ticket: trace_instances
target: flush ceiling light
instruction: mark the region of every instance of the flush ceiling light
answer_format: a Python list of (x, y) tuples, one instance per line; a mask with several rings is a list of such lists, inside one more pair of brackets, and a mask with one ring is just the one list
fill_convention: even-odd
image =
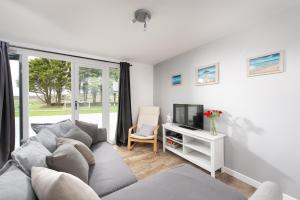
[(147, 23), (150, 21), (151, 17), (151, 12), (149, 10), (145, 9), (139, 9), (137, 10), (136, 10), (134, 15), (134, 19), (131, 20), (131, 23), (137, 23), (135, 22), (143, 23), (144, 25), (144, 31), (148, 30), (147, 29)]

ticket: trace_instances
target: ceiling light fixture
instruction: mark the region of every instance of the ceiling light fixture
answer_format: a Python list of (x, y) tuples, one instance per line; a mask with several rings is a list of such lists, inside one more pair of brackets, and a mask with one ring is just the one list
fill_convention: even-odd
[(134, 15), (134, 19), (131, 20), (131, 23), (137, 23), (135, 22), (143, 23), (144, 25), (144, 31), (148, 30), (147, 29), (147, 24), (150, 20), (151, 18), (151, 12), (149, 10), (145, 9), (139, 9), (135, 11)]

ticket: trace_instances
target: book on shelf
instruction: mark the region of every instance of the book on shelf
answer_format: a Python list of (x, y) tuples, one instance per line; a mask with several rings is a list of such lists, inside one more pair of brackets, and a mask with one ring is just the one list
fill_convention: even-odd
[(182, 139), (180, 139), (176, 137), (170, 136), (166, 136), (172, 140), (182, 143)]
[(177, 143), (170, 139), (167, 139), (166, 142), (167, 146), (169, 146), (176, 149), (182, 147), (182, 145)]

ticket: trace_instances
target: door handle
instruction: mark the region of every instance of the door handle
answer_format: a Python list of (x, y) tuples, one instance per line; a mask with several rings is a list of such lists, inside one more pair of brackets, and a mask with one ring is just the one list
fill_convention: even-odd
[(79, 109), (78, 108), (78, 101), (75, 101), (75, 110)]

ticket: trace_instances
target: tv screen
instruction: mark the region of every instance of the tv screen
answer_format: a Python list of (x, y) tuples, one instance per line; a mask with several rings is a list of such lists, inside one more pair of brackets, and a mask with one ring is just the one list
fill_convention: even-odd
[(173, 122), (178, 124), (182, 125), (182, 127), (194, 129), (203, 129), (203, 109), (204, 111), (203, 105), (182, 104), (174, 104), (173, 107)]

